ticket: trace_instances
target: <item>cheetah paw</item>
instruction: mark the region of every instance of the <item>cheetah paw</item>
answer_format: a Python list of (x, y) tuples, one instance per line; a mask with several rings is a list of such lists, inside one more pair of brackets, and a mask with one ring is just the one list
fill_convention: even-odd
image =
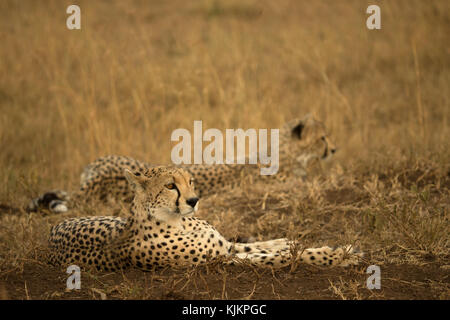
[(69, 197), (66, 191), (55, 190), (57, 191), (53, 191), (47, 192), (32, 200), (31, 200), (26, 209), (29, 212), (35, 212), (43, 209), (51, 211), (53, 213), (61, 213), (69, 211), (68, 205)]
[(352, 265), (358, 265), (363, 257), (364, 257), (364, 253), (357, 247), (355, 247), (351, 245), (347, 245), (336, 249), (335, 251), (341, 251), (342, 255), (342, 259), (338, 266), (345, 267)]

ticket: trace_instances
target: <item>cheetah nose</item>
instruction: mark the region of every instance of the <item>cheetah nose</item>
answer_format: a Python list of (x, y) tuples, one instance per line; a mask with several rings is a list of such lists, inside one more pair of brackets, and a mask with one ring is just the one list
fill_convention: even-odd
[(195, 197), (194, 198), (190, 198), (186, 200), (187, 204), (191, 206), (191, 207), (195, 207), (195, 206), (199, 200), (199, 198)]

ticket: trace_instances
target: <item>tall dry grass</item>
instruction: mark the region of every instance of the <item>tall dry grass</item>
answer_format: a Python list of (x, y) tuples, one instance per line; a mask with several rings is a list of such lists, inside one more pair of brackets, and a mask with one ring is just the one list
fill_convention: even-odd
[[(202, 281), (207, 287), (207, 297), (226, 298), (225, 281), (216, 289), (217, 275), (242, 286), (244, 291), (234, 297), (270, 298), (291, 298), (448, 298), (450, 294), (447, 276), (449, 254), (450, 76), (450, 1), (365, 1), (359, 0), (269, 1), (265, 0), (135, 1), (76, 1), (82, 12), (82, 31), (69, 31), (66, 27), (66, 8), (75, 1), (1, 0), (0, 9), (0, 297), (38, 298), (73, 297), (64, 292), (66, 275), (49, 268), (39, 255), (45, 248), (50, 226), (68, 217), (117, 213), (106, 207), (87, 206), (64, 215), (46, 216), (39, 213), (26, 214), (21, 208), (33, 197), (52, 188), (75, 189), (84, 165), (105, 154), (121, 154), (157, 163), (170, 163), (171, 131), (180, 127), (191, 129), (195, 120), (203, 120), (204, 128), (277, 128), (289, 119), (311, 113), (326, 123), (340, 150), (326, 176), (270, 184), (256, 183), (203, 199), (199, 216), (206, 219), (228, 238), (240, 235), (264, 239), (296, 236), (299, 231), (305, 232), (303, 246), (358, 244), (367, 254), (364, 263), (381, 265), (383, 269), (383, 291), (376, 292), (365, 289), (365, 270), (311, 272), (304, 268), (277, 273), (286, 283), (269, 287), (269, 277), (258, 283), (242, 284), (241, 272), (207, 272)], [(135, 282), (124, 281), (119, 274), (110, 286), (99, 287), (111, 297), (126, 298), (173, 298), (176, 277), (191, 279), (189, 274), (171, 271), (152, 273), (162, 289), (140, 292), (148, 276), (138, 272)], [(376, 3), (381, 7), (382, 30), (366, 29), (366, 7)], [(205, 298), (195, 285), (196, 289), (182, 288), (176, 298)], [(83, 297), (95, 298), (89, 287), (98, 295), (98, 281), (83, 286), (91, 293)], [(306, 294), (297, 290), (309, 280), (313, 283)], [(245, 275), (252, 278), (250, 269)]]
[(0, 166), (0, 202), (25, 201), (32, 195), (53, 187), (72, 188), (77, 182), (82, 167), (97, 157), (108, 154), (122, 154), (159, 163), (169, 163), (171, 150), (170, 133), (180, 127), (191, 129), (194, 120), (203, 120), (204, 127), (229, 128), (276, 128), (292, 117), (311, 112), (325, 121), (340, 148), (337, 162), (347, 169), (355, 165), (368, 169), (401, 160), (431, 157), (443, 165), (449, 162), (449, 134), (450, 26), (448, 1), (375, 1), (381, 6), (382, 30), (372, 31), (365, 28), (367, 1), (205, 1), (76, 1), (82, 12), (82, 31), (69, 31), (66, 27), (66, 9), (73, 1), (20, 1), (6, 0), (0, 2)]

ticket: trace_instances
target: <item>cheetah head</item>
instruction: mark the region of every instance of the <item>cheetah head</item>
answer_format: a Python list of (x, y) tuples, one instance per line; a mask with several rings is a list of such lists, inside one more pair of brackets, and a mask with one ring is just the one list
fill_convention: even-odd
[(133, 202), (137, 210), (144, 210), (147, 215), (163, 221), (180, 217), (193, 215), (198, 209), (198, 203), (199, 199), (194, 190), (194, 184), (192, 176), (186, 171), (180, 168), (162, 166), (148, 169), (146, 172), (132, 172), (126, 169), (125, 176), (134, 191), (135, 195)]
[(325, 125), (321, 122), (315, 119), (310, 115), (308, 115), (302, 119), (295, 119), (286, 123), (280, 131), (280, 148), (284, 148), (281, 150), (294, 166), (293, 170), (296, 171), (296, 167), (303, 168), (307, 168), (308, 164), (311, 160), (329, 160), (333, 155), (337, 149), (329, 137)]

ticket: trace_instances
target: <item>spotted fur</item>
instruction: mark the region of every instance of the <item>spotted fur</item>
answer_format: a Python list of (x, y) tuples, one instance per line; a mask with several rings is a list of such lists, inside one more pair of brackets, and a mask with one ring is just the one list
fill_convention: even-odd
[(192, 176), (185, 169), (170, 167), (154, 167), (144, 171), (131, 172), (125, 169), (125, 176), (135, 194), (128, 216), (124, 218), (118, 217), (92, 217), (69, 219), (53, 227), (49, 240), (51, 254), (50, 259), (51, 264), (67, 266), (75, 264), (87, 269), (114, 271), (134, 267), (144, 270), (150, 270), (159, 266), (190, 266), (222, 258), (229, 264), (244, 260), (259, 266), (281, 267), (290, 264), (293, 258), (308, 264), (330, 266), (345, 266), (358, 263), (359, 254), (350, 247), (333, 249), (328, 247), (306, 249), (294, 257), (291, 249), (298, 244), (294, 241), (281, 239), (244, 244), (227, 241), (216, 229), (205, 221), (192, 217), (198, 206), (198, 198), (195, 192)]

